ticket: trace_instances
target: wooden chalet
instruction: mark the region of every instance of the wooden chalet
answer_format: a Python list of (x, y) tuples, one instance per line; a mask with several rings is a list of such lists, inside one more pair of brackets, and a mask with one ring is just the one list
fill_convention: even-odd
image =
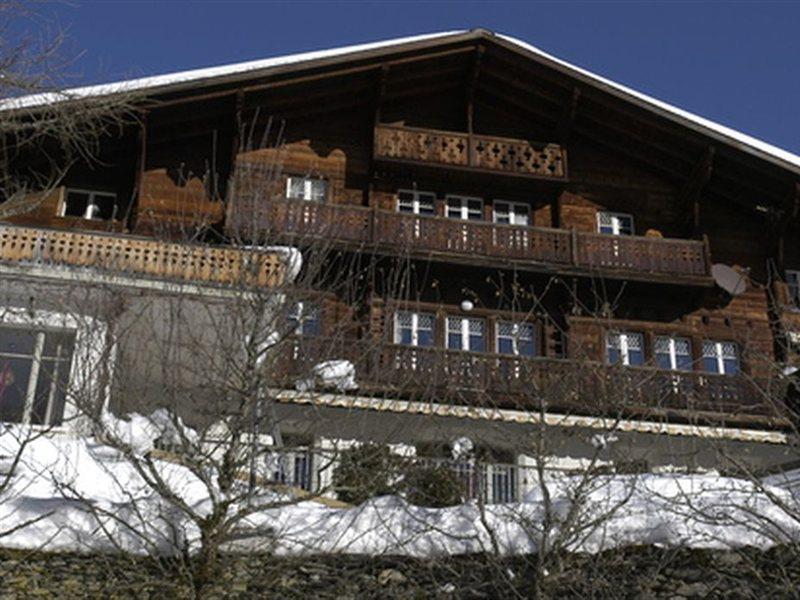
[[(800, 362), (800, 158), (650, 98), (557, 59), (514, 39), (482, 29), (396, 40), (127, 82), (146, 95), (140, 124), (104, 144), (102, 166), (75, 166), (58, 189), (29, 211), (0, 224), (0, 265), (6, 270), (35, 263), (116, 269), (142, 277), (163, 276), (223, 286), (250, 252), (242, 247), (268, 238), (313, 253), (315, 240), (323, 240), (341, 256), (363, 255), (388, 264), (405, 264), (412, 276), (402, 298), (393, 296), (388, 282), (375, 278), (356, 297), (342, 298), (320, 286), (305, 307), (310, 325), (286, 365), (287, 379), (335, 351), (355, 364), (359, 390), (326, 395), (329, 406), (346, 406), (348, 394), (364, 411), (393, 399), (424, 416), (427, 406), (501, 409), (510, 415), (542, 409), (579, 418), (603, 416), (609, 407), (596, 399), (623, 391), (623, 417), (631, 422), (660, 421), (671, 427), (708, 424), (768, 434), (790, 426), (793, 370)], [(239, 174), (268, 170), (280, 164), (267, 193), (253, 194), (259, 175), (233, 189)], [(265, 129), (269, 124), (270, 143), (260, 149), (246, 146), (249, 127)], [(279, 268), (262, 255), (256, 283), (268, 285)], [(529, 391), (559, 384), (560, 396), (549, 399)], [(311, 401), (287, 390), (286, 405)], [(103, 93), (103, 88), (88, 88), (80, 94)]]

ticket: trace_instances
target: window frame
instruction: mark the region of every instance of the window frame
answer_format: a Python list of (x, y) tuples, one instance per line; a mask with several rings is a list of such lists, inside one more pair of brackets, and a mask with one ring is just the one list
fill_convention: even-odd
[[(494, 199), (492, 206), (492, 221), (496, 224), (517, 226), (520, 227), (527, 227), (531, 226), (531, 207), (527, 203)], [(503, 204), (508, 207), (507, 212), (509, 219), (509, 223), (499, 223), (497, 207), (498, 204)], [(522, 224), (514, 222), (518, 213), (516, 210), (519, 207), (524, 207), (526, 212), (526, 223)]]
[[(712, 340), (703, 340), (702, 349), (702, 361), (703, 371), (708, 374), (717, 375), (735, 376), (742, 372), (741, 349), (738, 343), (732, 340)], [(728, 373), (725, 369), (725, 359), (729, 360), (732, 358), (736, 360), (736, 373)], [(717, 371), (709, 371), (706, 367), (706, 358), (711, 358), (715, 359)], [(726, 356), (722, 349), (725, 344), (730, 344), (734, 350), (734, 357)], [(706, 356), (706, 349), (709, 344), (714, 344), (714, 352), (713, 356)]]
[[(303, 176), (299, 175), (288, 175), (286, 179), (286, 199), (295, 200), (322, 203), (326, 203), (328, 199), (329, 183), (327, 179), (322, 177), (315, 178), (307, 175)], [(293, 180), (302, 180), (303, 184), (303, 197), (292, 196), (292, 186)], [(316, 182), (324, 185), (323, 193), (321, 198), (316, 198), (313, 193), (313, 187)]]
[[(393, 314), (393, 344), (415, 347), (432, 347), (436, 345), (436, 316), (434, 312), (403, 310), (395, 310)], [(431, 335), (431, 344), (427, 345), (419, 345), (419, 332), (423, 329), (427, 330), (427, 328), (420, 328), (419, 324), (420, 318), (423, 315), (430, 318), (431, 325), (430, 329)], [(407, 344), (402, 341), (401, 329), (399, 322), (401, 314), (411, 315), (411, 343)]]
[[(528, 321), (517, 321), (500, 318), (495, 321), (494, 327), (495, 349), (495, 353), (505, 356), (526, 357), (531, 358), (538, 356), (537, 329), (536, 324)], [(519, 353), (519, 346), (520, 336), (515, 332), (513, 336), (501, 335), (500, 331), (503, 324), (510, 324), (513, 328), (517, 329), (521, 327), (529, 327), (531, 331), (531, 335), (530, 339), (533, 351), (531, 355)], [(511, 339), (512, 349), (512, 353), (501, 352), (500, 347), (500, 338)]]
[[(653, 358), (657, 368), (680, 372), (688, 372), (693, 371), (694, 361), (692, 338), (686, 336), (666, 334), (668, 335), (657, 335), (655, 338), (655, 345), (653, 349)], [(658, 365), (658, 356), (659, 354), (668, 356), (670, 363), (670, 368), (662, 367)], [(689, 368), (682, 368), (678, 366), (678, 356), (689, 356)], [(659, 344), (659, 340), (668, 340), (669, 344), (669, 349), (667, 353), (659, 352), (658, 348)], [(677, 352), (678, 341), (687, 343), (688, 354), (684, 355)]]
[[(484, 207), (484, 202), (483, 198), (474, 196), (469, 196), (457, 194), (449, 194), (445, 196), (445, 217), (453, 220), (476, 221), (483, 221), (484, 217), (483, 213)], [(460, 216), (452, 216), (449, 214), (450, 210), (450, 203), (453, 199), (459, 201), (458, 211)], [(479, 207), (477, 210), (478, 219), (469, 218), (471, 209), (474, 215), (474, 209), (469, 208), (470, 201), (479, 203)]]
[(61, 424), (47, 426), (31, 424), (31, 428), (44, 428), (48, 430), (64, 430), (69, 427), (79, 427), (91, 425), (80, 416), (77, 407), (72, 400), (72, 390), (80, 390), (83, 395), (89, 394), (99, 407), (107, 407), (110, 400), (110, 385), (100, 385), (98, 378), (100, 373), (105, 372), (111, 380), (115, 369), (116, 343), (109, 348), (106, 344), (107, 334), (107, 325), (104, 321), (88, 316), (75, 317), (69, 314), (43, 310), (30, 310), (12, 306), (0, 306), (0, 325), (32, 329), (53, 330), (75, 330), (72, 359), (69, 373), (67, 396), (65, 400)]
[[(302, 337), (314, 337), (322, 335), (322, 309), (320, 303), (311, 301), (296, 301), (291, 307), (287, 318), (290, 323), (293, 334)], [(306, 324), (310, 322), (314, 324), (317, 331), (306, 331)], [(308, 313), (313, 314), (310, 317)]]
[[(597, 232), (604, 235), (616, 235), (614, 236), (629, 235), (631, 236), (635, 235), (635, 222), (633, 214), (613, 211), (597, 211), (596, 218)], [(604, 215), (610, 217), (612, 225), (611, 224), (612, 231), (611, 233), (603, 232), (602, 229), (601, 220)], [(630, 233), (625, 233), (621, 232), (620, 219), (628, 219), (630, 223)]]
[[(449, 350), (468, 352), (486, 352), (487, 344), (487, 319), (483, 317), (450, 314), (445, 316), (445, 348)], [(471, 349), (471, 342), (472, 332), (470, 326), (471, 322), (475, 322), (480, 323), (481, 327), (480, 338), (484, 349), (476, 350)], [(461, 348), (450, 348), (450, 337), (451, 333), (460, 337), (461, 344)], [(451, 330), (451, 320), (458, 320), (459, 328)]]
[[(408, 214), (413, 214), (419, 216), (436, 216), (436, 204), (437, 196), (435, 192), (420, 190), (403, 188), (397, 190), (397, 200), (395, 206), (396, 212)], [(431, 196), (431, 213), (424, 213), (420, 212), (420, 198), (423, 196)], [(402, 194), (409, 194), (412, 196), (411, 201), (411, 211), (401, 210), (401, 205), (404, 203), (400, 196)]]
[[(73, 187), (65, 187), (63, 191), (63, 196), (59, 208), (57, 216), (67, 218), (72, 218), (93, 221), (113, 222), (119, 220), (116, 218), (118, 209), (118, 196), (116, 192), (111, 192), (98, 189), (89, 189)], [(111, 218), (107, 219), (103, 218), (87, 216), (90, 206), (95, 205), (92, 200), (97, 196), (108, 196), (113, 197), (114, 205)], [(86, 209), (83, 216), (69, 215), (66, 214), (67, 210), (68, 198), (70, 192), (88, 194)]]
[[(30, 425), (33, 418), (36, 401), (36, 392), (46, 375), (42, 369), (43, 364), (50, 362), (54, 363), (56, 367), (46, 393), (47, 397), (44, 413), (41, 417), (41, 423), (32, 423), (45, 427), (60, 424), (52, 421), (63, 422), (63, 414), (53, 418), (53, 413), (61, 369), (67, 368), (67, 386), (75, 354), (75, 347), (76, 331), (72, 329), (32, 327), (18, 324), (12, 325), (0, 323), (0, 331), (17, 330), (33, 338), (33, 346), (29, 352), (13, 352), (0, 350), (0, 362), (4, 359), (12, 359), (23, 360), (30, 363), (30, 368), (25, 386), (22, 410), (19, 421), (9, 421), (26, 425)], [(48, 335), (57, 335), (68, 334), (71, 338), (70, 342), (71, 347), (66, 357), (49, 356), (44, 353)], [(68, 390), (64, 390), (64, 401)], [(65, 402), (58, 400), (61, 405)]]
[[(618, 365), (627, 367), (634, 366), (643, 366), (646, 361), (645, 344), (645, 337), (642, 332), (623, 330), (606, 331), (605, 340), (605, 355), (606, 363), (611, 366)], [(638, 337), (640, 344), (642, 359), (642, 363), (632, 365), (630, 362), (630, 350), (629, 337)], [(611, 362), (609, 352), (611, 349), (611, 340), (614, 335), (619, 336), (619, 362)]]

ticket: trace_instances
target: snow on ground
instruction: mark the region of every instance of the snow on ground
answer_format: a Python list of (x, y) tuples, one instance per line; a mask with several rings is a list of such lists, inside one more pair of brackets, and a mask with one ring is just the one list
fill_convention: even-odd
[[(81, 551), (174, 552), (186, 545), (196, 550), (198, 532), (182, 510), (157, 495), (124, 456), (93, 439), (60, 434), (33, 439), (25, 449), (8, 490), (0, 494), (0, 545), (17, 548), (41, 548), (53, 551)], [(581, 502), (573, 502), (581, 479), (563, 478), (548, 484), (556, 523), (561, 525), (567, 547), (574, 551), (595, 552), (616, 546), (642, 544), (720, 548), (745, 545), (763, 547), (800, 538), (800, 527), (798, 506), (784, 489), (768, 487), (766, 493), (747, 481), (710, 475), (665, 475), (603, 476), (590, 480)], [(269, 550), (279, 554), (334, 552), (357, 554), (395, 554), (421, 557), (495, 550), (505, 553), (534, 553), (539, 547), (544, 510), (543, 490), (536, 488), (517, 503), (480, 507), (474, 503), (440, 509), (415, 507), (396, 497), (380, 497), (354, 508), (334, 509), (312, 501), (276, 506), (287, 497), (267, 492), (255, 500), (265, 507), (247, 518), (247, 528), (230, 547), (235, 550)], [(210, 510), (209, 487), (182, 465), (153, 459), (152, 466), (188, 508), (203, 516)], [(0, 473), (7, 472), (24, 428), (6, 426), (0, 434)], [(144, 428), (135, 426), (135, 437), (148, 435)], [(792, 509), (784, 512), (774, 500), (787, 503)], [(585, 527), (596, 518), (600, 526)]]

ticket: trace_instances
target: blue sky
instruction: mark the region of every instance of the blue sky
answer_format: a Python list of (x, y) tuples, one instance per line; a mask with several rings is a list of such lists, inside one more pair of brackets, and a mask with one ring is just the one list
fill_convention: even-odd
[(47, 6), (51, 22), (68, 28), (74, 47), (84, 52), (74, 66), (74, 84), (169, 72), (433, 31), (481, 27), (513, 35), (569, 61), (634, 88), (800, 154), (800, 0), (781, 2), (410, 2), (264, 2), (74, 0)]

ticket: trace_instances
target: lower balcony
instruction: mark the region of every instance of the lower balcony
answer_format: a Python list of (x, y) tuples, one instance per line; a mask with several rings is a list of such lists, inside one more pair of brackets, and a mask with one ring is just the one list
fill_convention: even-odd
[(530, 358), (511, 355), (468, 352), (400, 345), (311, 338), (302, 338), (292, 350), (286, 369), (288, 386), (297, 378), (306, 376), (314, 365), (324, 360), (345, 359), (354, 363), (360, 393), (377, 394), (421, 401), (459, 404), (491, 409), (566, 412), (577, 414), (653, 418), (662, 417), (677, 421), (747, 423), (781, 427), (786, 424), (782, 407), (783, 389), (777, 382), (755, 380), (745, 375), (719, 375), (700, 372), (671, 371), (645, 367), (610, 367), (595, 362), (548, 358)]
[(654, 280), (670, 283), (712, 285), (708, 245), (702, 241), (612, 235), (546, 228), (498, 224), (484, 221), (469, 221), (344, 205), (338, 205), (292, 200), (271, 201), (257, 218), (276, 236), (294, 240), (305, 237), (368, 247), (391, 253), (409, 253), (418, 257), (492, 266), (504, 265), (524, 269), (567, 274), (600, 275), (625, 279)]
[(283, 260), (276, 254), (226, 247), (217, 247), (195, 244), (170, 243), (141, 237), (0, 225), (0, 264), (18, 266), (83, 269), (110, 275), (218, 285), (275, 286), (282, 282), (285, 269)]

